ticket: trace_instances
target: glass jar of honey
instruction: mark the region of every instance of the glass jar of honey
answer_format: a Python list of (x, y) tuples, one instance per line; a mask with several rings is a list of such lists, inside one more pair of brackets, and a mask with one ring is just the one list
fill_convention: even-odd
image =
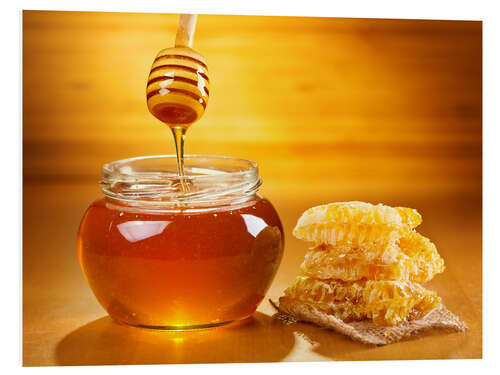
[(276, 211), (270, 202), (257, 193), (261, 183), (256, 163), (246, 160), (215, 156), (186, 156), (184, 182), (177, 174), (175, 156), (149, 156), (116, 161), (103, 166), (101, 186), (104, 196), (90, 205), (83, 218), (78, 232), (78, 258), (85, 277), (99, 302), (115, 321), (136, 326), (164, 329), (190, 329), (217, 326), (246, 318), (252, 314), (264, 297), (276, 273), (282, 258), (284, 239), (282, 226)]

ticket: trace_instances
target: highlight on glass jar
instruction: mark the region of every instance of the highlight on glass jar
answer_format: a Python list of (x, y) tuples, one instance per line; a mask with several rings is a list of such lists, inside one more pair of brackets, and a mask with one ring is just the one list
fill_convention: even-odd
[(185, 182), (190, 189), (183, 190), (177, 171), (175, 155), (130, 158), (103, 165), (101, 186), (104, 196), (92, 203), (83, 217), (78, 234), (78, 256), (83, 273), (98, 301), (115, 321), (136, 326), (164, 329), (188, 329), (212, 327), (244, 319), (253, 314), (264, 297), (277, 271), (283, 255), (284, 238), (282, 225), (276, 211), (270, 202), (257, 193), (262, 182), (255, 162), (240, 159), (216, 156), (185, 156)]

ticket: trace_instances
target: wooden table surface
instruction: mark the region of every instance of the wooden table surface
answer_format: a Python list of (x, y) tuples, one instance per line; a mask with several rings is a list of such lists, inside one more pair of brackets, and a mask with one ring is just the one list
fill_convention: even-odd
[[(466, 333), (454, 333), (435, 331), (404, 342), (376, 348), (364, 346), (335, 333), (307, 324), (284, 325), (273, 319), (274, 310), (266, 300), (262, 302), (252, 320), (242, 324), (201, 331), (185, 332), (152, 331), (118, 325), (111, 320), (97, 302), (80, 271), (76, 255), (76, 233), (80, 218), (90, 200), (99, 194), (97, 185), (67, 184), (25, 185), (24, 222), (23, 335), (24, 365), (68, 365), (236, 362), (360, 360), (462, 358), (480, 358), (482, 354), (481, 231), (481, 217), (477, 209), (480, 202), (468, 197), (449, 199), (438, 197), (435, 201), (412, 202), (423, 214), (424, 220), (420, 230), (435, 242), (446, 263), (447, 269), (428, 284), (429, 288), (436, 290), (450, 310), (466, 321), (470, 328)], [(290, 235), (296, 219), (304, 209), (314, 204), (326, 201), (326, 196), (291, 199), (275, 191), (264, 190), (280, 213), (286, 233), (284, 259), (266, 298), (277, 299), (296, 274), (306, 248), (305, 244)]]
[(177, 15), (24, 11), (23, 20), (23, 361), (26, 366), (58, 365), (292, 361), (458, 358), (481, 358), (482, 352), (482, 245), (481, 22), (338, 19), (287, 17), (199, 16), (195, 46), (208, 60), (211, 77), (211, 96), (205, 116), (189, 130), (186, 145), (187, 153), (228, 155), (258, 161), (264, 184), (261, 191), (275, 204), (286, 230), (285, 256), (267, 297), (277, 299), (296, 274), (308, 245), (293, 238), (290, 233), (302, 211), (314, 205), (336, 201), (359, 200), (418, 208), (425, 220), (418, 230), (436, 243), (448, 269), (427, 285), (438, 292), (449, 309), (466, 321), (470, 328), (466, 333), (433, 332), (408, 341), (377, 348), (363, 346), (337, 334), (306, 324), (283, 325), (271, 319), (275, 311), (265, 300), (251, 319), (243, 324), (196, 332), (158, 332), (121, 326), (112, 322), (97, 302), (80, 271), (76, 254), (76, 234), (80, 219), (89, 203), (101, 195), (97, 184), (102, 163), (132, 156), (173, 153), (171, 135), (147, 111), (144, 91), (149, 68), (157, 52), (174, 42)]

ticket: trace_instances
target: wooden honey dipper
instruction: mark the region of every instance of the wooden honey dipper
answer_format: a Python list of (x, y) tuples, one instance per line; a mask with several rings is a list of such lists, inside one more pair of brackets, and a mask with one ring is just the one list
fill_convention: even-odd
[(209, 82), (207, 65), (204, 57), (192, 49), (193, 39), (197, 15), (180, 15), (175, 47), (161, 50), (153, 62), (147, 85), (147, 102), (150, 112), (157, 118), (171, 127), (176, 126), (188, 127), (202, 116), (205, 110), (209, 95)]
[(148, 109), (153, 115), (172, 129), (176, 145), (178, 172), (180, 176), (183, 189), (187, 191), (183, 176), (183, 152), (184, 136), (187, 128), (201, 117), (205, 111), (209, 96), (209, 86), (208, 69), (204, 57), (192, 49), (193, 39), (195, 30), (197, 15), (182, 14), (180, 16), (176, 38), (175, 47), (161, 50), (157, 55), (152, 65), (147, 84), (146, 93)]

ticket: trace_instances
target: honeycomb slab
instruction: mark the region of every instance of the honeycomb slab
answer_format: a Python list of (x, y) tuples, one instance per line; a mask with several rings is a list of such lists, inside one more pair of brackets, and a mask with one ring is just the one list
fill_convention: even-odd
[(359, 202), (342, 202), (317, 206), (306, 210), (299, 219), (297, 224), (293, 231), (294, 236), (300, 239), (317, 244), (346, 245), (358, 247), (368, 243), (377, 246), (385, 246), (397, 240), (402, 234), (407, 232), (419, 225), (422, 221), (421, 215), (415, 209), (400, 207), (393, 208), (382, 204), (373, 205), (369, 203)]
[(419, 284), (407, 281), (366, 280), (351, 282), (343, 282), (339, 280), (320, 280), (305, 276), (298, 276), (284, 292), (284, 296), (289, 304), (294, 302), (307, 303), (314, 305), (316, 309), (335, 316), (345, 322), (358, 321), (369, 319), (378, 325), (394, 326), (404, 321), (409, 321), (421, 318), (433, 309), (439, 306), (441, 300), (435, 292), (425, 289)]
[(440, 256), (434, 244), (427, 238), (413, 231), (407, 233), (397, 241), (384, 246), (362, 246), (358, 247), (346, 246), (335, 246), (322, 244), (311, 249), (306, 253), (305, 258), (301, 266), (301, 274), (320, 279), (338, 279), (344, 281), (353, 281), (362, 279), (377, 280), (406, 280), (420, 283), (424, 283), (432, 279), (435, 275), (444, 271), (444, 261)]

